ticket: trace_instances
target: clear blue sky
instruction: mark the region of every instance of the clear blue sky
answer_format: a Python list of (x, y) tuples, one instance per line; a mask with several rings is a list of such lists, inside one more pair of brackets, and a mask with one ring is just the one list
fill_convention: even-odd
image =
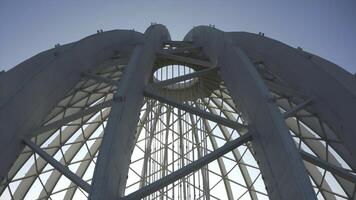
[(352, 73), (356, 73), (356, 0), (248, 0), (242, 1), (224, 0), (181, 0), (177, 1), (167, 0), (138, 0), (122, 1), (66, 0), (0, 0), (0, 70), (8, 70), (21, 62), (42, 51), (52, 48), (58, 43), (63, 44), (75, 41), (94, 33), (99, 29), (107, 30), (118, 29), (134, 29), (142, 32), (153, 22), (165, 24), (170, 31), (173, 40), (181, 40), (184, 36), (193, 26), (213, 24), (218, 28), (225, 31), (233, 31), (264, 32), (266, 36), (279, 40), (294, 47), (300, 46), (305, 50), (323, 57), (341, 66)]

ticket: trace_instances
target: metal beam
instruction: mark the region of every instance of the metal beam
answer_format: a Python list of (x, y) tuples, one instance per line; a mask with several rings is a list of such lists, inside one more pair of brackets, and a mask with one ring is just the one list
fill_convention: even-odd
[(152, 86), (165, 86), (173, 84), (179, 82), (194, 78), (202, 76), (216, 71), (220, 68), (216, 67), (211, 67), (213, 68), (209, 68), (201, 70), (188, 74), (180, 76), (173, 78), (158, 82), (152, 84)]
[[(164, 150), (163, 157), (164, 157), (163, 161), (163, 165), (161, 173), (161, 177), (164, 177), (166, 174), (168, 170), (168, 145), (169, 132), (170, 122), (171, 108), (168, 106), (166, 106), (166, 120), (165, 135)], [(160, 192), (160, 200), (163, 200), (164, 188), (162, 188)]]
[[(145, 150), (144, 157), (143, 165), (141, 175), (140, 187), (142, 187), (146, 184), (146, 180), (148, 163), (149, 158), (151, 158), (152, 147), (152, 143), (156, 131), (157, 123), (161, 114), (162, 105), (161, 103), (157, 103), (159, 104), (157, 111), (155, 114), (154, 121), (149, 132), (150, 135), (149, 136), (147, 145)], [(154, 105), (153, 106), (154, 108)]]
[(95, 105), (86, 109), (80, 111), (76, 113), (59, 120), (51, 123), (40, 128), (34, 131), (30, 135), (30, 137), (36, 136), (37, 135), (48, 131), (54, 129), (58, 129), (58, 128), (82, 117), (86, 116), (90, 114), (95, 113), (103, 109), (111, 106), (113, 102), (113, 100), (109, 100)]
[(336, 175), (347, 180), (351, 181), (352, 183), (356, 183), (356, 175), (351, 173), (344, 169), (340, 167), (333, 165), (328, 162), (323, 160), (308, 153), (302, 150), (300, 150), (300, 153), (303, 159), (308, 162), (313, 164), (326, 170), (331, 172), (331, 173)]
[(153, 105), (155, 105), (156, 101), (154, 101), (152, 105), (147, 103), (149, 102), (147, 101), (146, 100), (147, 107), (145, 111), (144, 112), (144, 113), (139, 121), (139, 123), (138, 123), (136, 132), (135, 137), (135, 144), (136, 144), (142, 129), (143, 129), (144, 123), (147, 119), (149, 117), (149, 113), (153, 110)]
[[(196, 125), (197, 125), (192, 114), (189, 114), (192, 128), (192, 132), (194, 136), (195, 144), (197, 149), (198, 159), (202, 158), (203, 157), (202, 152), (203, 154), (203, 147), (201, 147), (198, 133), (198, 129)], [(206, 167), (202, 167), (201, 172), (202, 179), (203, 183), (203, 193), (206, 197), (207, 200), (210, 200), (209, 189), (209, 184), (206, 176), (205, 175), (207, 171)], [(226, 179), (223, 180), (226, 181)]]
[[(181, 110), (178, 110), (178, 123), (179, 147), (179, 152), (180, 162), (181, 166), (185, 166), (185, 162), (184, 161), (185, 157), (184, 148), (184, 143), (183, 138), (184, 136), (182, 128), (182, 117)], [(186, 178), (184, 177), (182, 177), (183, 187), (183, 194), (180, 195), (183, 196), (183, 199), (186, 199), (186, 186), (187, 186), (186, 182)]]
[(206, 67), (215, 67), (215, 65), (208, 61), (201, 60), (193, 58), (181, 56), (170, 54), (159, 52), (157, 52), (157, 56), (161, 58), (172, 60), (173, 60), (184, 63)]
[(309, 99), (305, 101), (289, 110), (284, 113), (283, 112), (283, 117), (286, 119), (293, 116), (299, 111), (302, 109), (303, 109), (312, 102), (312, 99)]
[(234, 149), (251, 140), (252, 138), (251, 134), (247, 133), (232, 141), (228, 142), (224, 145), (212, 152), (197, 160), (193, 162), (166, 176), (157, 181), (150, 184), (124, 197), (123, 200), (133, 200), (140, 199), (155, 192), (168, 185), (199, 169), (220, 157)]
[(163, 103), (176, 107), (180, 109), (199, 116), (207, 119), (220, 124), (239, 131), (244, 130), (246, 130), (246, 126), (222, 117), (213, 114), (191, 106), (177, 102), (166, 97), (164, 97), (146, 89), (143, 94), (147, 97), (155, 99)]
[[(224, 183), (228, 199), (229, 200), (233, 200), (233, 193), (231, 187), (230, 181), (228, 179), (228, 173), (225, 166), (225, 163), (221, 157), (217, 159), (218, 165), (221, 173), (221, 177)], [(213, 136), (213, 128), (212, 130), (209, 124), (206, 120), (203, 120), (203, 125), (207, 131), (207, 134), (210, 139), (211, 143), (212, 146), (214, 150), (218, 148), (218, 145), (215, 136)], [(218, 128), (220, 128), (219, 126)]]
[(96, 80), (96, 81), (101, 83), (105, 83), (109, 85), (115, 86), (117, 85), (117, 81), (112, 80), (98, 75), (91, 73), (87, 72), (83, 72), (82, 75), (84, 77), (86, 77), (90, 79)]
[[(254, 200), (258, 199), (257, 196), (255, 188), (250, 175), (246, 166), (246, 164), (242, 159), (243, 156), (241, 156), (240, 152), (236, 149), (232, 151), (232, 153), (238, 165), (239, 169), (242, 173), (241, 174), (244, 180), (246, 185), (248, 188), (251, 199)], [(224, 135), (225, 140), (230, 140), (231, 136), (231, 134), (227, 129), (226, 127), (219, 125), (218, 126), (218, 127), (223, 135)], [(216, 111), (209, 106), (208, 107), (208, 103), (206, 100), (202, 100), (203, 104), (207, 106), (207, 107), (211, 113), (216, 114)], [(204, 123), (206, 128), (210, 133), (212, 131), (208, 124), (204, 119)], [(218, 105), (215, 98), (211, 98), (211, 101), (215, 103), (215, 105)], [(251, 147), (248, 146), (248, 151), (253, 152), (251, 148)], [(227, 110), (223, 104), (223, 110)], [(209, 137), (213, 138), (215, 137), (211, 137), (209, 134)], [(224, 181), (229, 182), (224, 179)], [(225, 115), (228, 113), (224, 112), (226, 113)], [(212, 144), (213, 146), (213, 141)]]
[(56, 169), (73, 182), (84, 190), (84, 191), (89, 192), (90, 188), (90, 185), (81, 178), (77, 176), (77, 175), (68, 169), (68, 167), (64, 166), (47, 153), (44, 151), (34, 143), (31, 141), (27, 139), (24, 139), (23, 142), (28, 146), (36, 153), (39, 155)]

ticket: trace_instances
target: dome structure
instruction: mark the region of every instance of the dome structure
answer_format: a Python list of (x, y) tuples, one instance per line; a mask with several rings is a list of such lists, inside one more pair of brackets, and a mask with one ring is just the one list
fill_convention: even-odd
[(230, 200), (241, 199), (294, 199), (298, 200), (321, 199), (356, 199), (356, 80), (354, 76), (331, 62), (298, 48), (294, 48), (260, 34), (241, 32), (225, 32), (210, 26), (195, 26), (182, 41), (172, 41), (168, 31), (163, 25), (153, 24), (144, 33), (128, 30), (101, 31), (82, 40), (44, 51), (0, 75), (0, 200), (39, 199), (107, 199), (118, 200), (141, 199), (226, 199)]

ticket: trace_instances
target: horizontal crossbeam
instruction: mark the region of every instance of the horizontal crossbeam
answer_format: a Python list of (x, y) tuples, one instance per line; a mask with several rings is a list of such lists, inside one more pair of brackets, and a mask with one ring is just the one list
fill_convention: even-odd
[(172, 46), (177, 47), (183, 47), (193, 45), (193, 42), (191, 41), (167, 41), (163, 44)]
[(273, 91), (278, 92), (276, 93), (281, 93), (288, 96), (294, 96), (302, 98), (305, 98), (305, 95), (300, 92), (289, 87), (287, 87), (269, 80), (265, 80), (266, 83), (268, 87), (269, 88)]
[(188, 46), (186, 47), (173, 48), (169, 49), (162, 49), (161, 52), (164, 53), (172, 54), (177, 53), (186, 53), (199, 50), (200, 49), (202, 48), (199, 46)]
[(71, 171), (65, 166), (56, 160), (50, 155), (44, 151), (34, 143), (32, 141), (28, 140), (24, 139), (26, 140), (23, 140), (25, 144), (29, 147), (36, 153), (40, 156), (57, 170), (61, 173), (78, 186), (82, 188), (84, 191), (89, 192), (90, 188), (90, 185), (81, 178)]
[(295, 116), (295, 114), (299, 111), (303, 109), (312, 102), (312, 99), (309, 99), (303, 102), (304, 103), (299, 104), (291, 109), (287, 111), (284, 113), (283, 114), (284, 118), (286, 119), (290, 117)]
[(161, 102), (175, 107), (188, 112), (199, 116), (217, 123), (239, 131), (243, 131), (247, 129), (247, 126), (238, 123), (233, 121), (219, 116), (202, 110), (198, 108), (193, 107), (189, 105), (183, 104), (170, 99), (166, 97), (164, 97), (146, 89), (143, 94), (147, 97), (155, 99)]
[(114, 100), (109, 100), (95, 105), (86, 109), (80, 111), (76, 113), (59, 120), (51, 123), (40, 128), (36, 130), (31, 133), (31, 136), (34, 136), (45, 132), (53, 129), (57, 129), (64, 125), (68, 124), (68, 123), (73, 121), (90, 114), (98, 112), (103, 109), (112, 105), (113, 101)]
[(115, 86), (117, 85), (117, 81), (112, 80), (98, 75), (91, 73), (87, 72), (83, 72), (85, 73), (82, 73), (82, 76), (95, 80), (98, 82), (102, 83), (106, 83), (106, 84)]
[(146, 196), (151, 194), (184, 177), (193, 172), (198, 170), (204, 166), (217, 159), (227, 153), (233, 150), (252, 139), (251, 133), (247, 133), (232, 141), (228, 142), (219, 148), (210, 153), (187, 165), (156, 181), (122, 198), (122, 200), (132, 200), (141, 199)]
[(158, 82), (153, 84), (155, 86), (165, 86), (179, 82), (187, 80), (198, 77), (214, 72), (218, 70), (220, 68), (216, 67), (211, 67), (213, 68), (209, 68), (201, 70), (188, 74), (180, 76), (173, 78)]
[(172, 60), (178, 61), (179, 62), (186, 63), (194, 65), (202, 66), (207, 67), (214, 67), (216, 66), (208, 61), (201, 60), (193, 58), (181, 56), (166, 53), (158, 52), (157, 54), (158, 57), (167, 59)]
[(99, 65), (93, 69), (93, 71), (97, 71), (106, 70), (106, 69), (114, 67), (114, 66), (127, 65), (129, 61), (129, 58), (127, 57), (122, 58), (120, 57), (121, 58), (112, 57), (111, 59)]
[(306, 161), (324, 169), (331, 172), (331, 173), (336, 175), (340, 177), (350, 181), (354, 183), (356, 183), (356, 175), (350, 173), (344, 169), (340, 167), (333, 165), (325, 161), (306, 152), (302, 150), (300, 152), (302, 158)]

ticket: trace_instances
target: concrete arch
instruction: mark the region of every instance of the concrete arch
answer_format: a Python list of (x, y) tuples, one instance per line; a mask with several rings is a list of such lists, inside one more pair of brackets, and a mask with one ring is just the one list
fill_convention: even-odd
[(2, 138), (0, 144), (0, 157), (1, 161), (0, 170), (0, 177), (1, 181), (5, 177), (8, 170), (24, 146), (22, 139), (41, 126), (41, 123), (44, 118), (56, 104), (81, 78), (81, 73), (92, 69), (120, 53), (125, 58), (134, 45), (143, 42), (143, 34), (128, 30), (116, 30), (93, 35), (76, 42), (46, 51), (35, 56), (20, 64), (2, 75), (0, 79), (0, 119), (2, 123), (0, 127), (0, 137)]
[(315, 195), (298, 151), (294, 145), (282, 116), (269, 91), (246, 54), (239, 48), (234, 46), (231, 39), (228, 34), (212, 27), (201, 26), (193, 28), (186, 36), (185, 40), (192, 41), (196, 44), (202, 46), (203, 50), (210, 60), (220, 68), (220, 73), (225, 84), (235, 102), (240, 105), (243, 112), (249, 125), (249, 129), (254, 129), (252, 144), (256, 154), (267, 189), (269, 195), (271, 199), (316, 199)]
[[(242, 32), (233, 32), (227, 33), (235, 45), (241, 47), (252, 60), (257, 61), (263, 61), (273, 73), (277, 74), (281, 78), (292, 88), (300, 92), (314, 100), (310, 107), (311, 111), (315, 113), (332, 128), (336, 135), (343, 143), (343, 145), (335, 144), (333, 146), (342, 156), (354, 171), (356, 168), (356, 147), (353, 142), (356, 141), (355, 115), (356, 111), (356, 78), (350, 73), (338, 66), (324, 59), (310, 53), (301, 50), (293, 48), (278, 41), (259, 35)], [(301, 102), (296, 101), (297, 104)]]

